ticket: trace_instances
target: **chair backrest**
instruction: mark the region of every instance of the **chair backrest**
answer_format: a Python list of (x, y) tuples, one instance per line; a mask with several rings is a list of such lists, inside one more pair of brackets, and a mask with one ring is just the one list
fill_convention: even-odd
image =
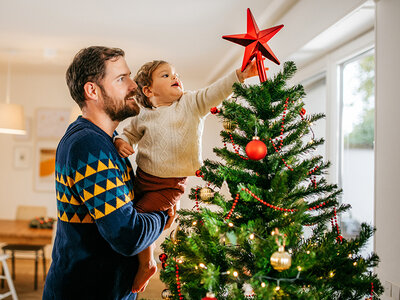
[(46, 217), (47, 215), (47, 207), (43, 206), (18, 206), (17, 209), (16, 219), (19, 220), (31, 220), (37, 217)]

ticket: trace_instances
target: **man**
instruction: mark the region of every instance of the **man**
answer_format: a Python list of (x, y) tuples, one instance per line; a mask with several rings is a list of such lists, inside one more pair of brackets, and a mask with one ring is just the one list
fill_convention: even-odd
[(67, 71), (66, 78), (70, 93), (82, 110), (82, 116), (69, 126), (57, 149), (56, 160), (56, 188), (58, 212), (58, 222), (52, 257), (52, 263), (45, 284), (43, 299), (47, 300), (108, 299), (137, 299), (131, 290), (137, 267), (137, 254), (152, 244), (166, 227), (172, 223), (175, 212), (169, 212), (170, 218), (166, 212), (139, 213), (135, 210), (133, 201), (133, 172), (129, 161), (120, 157), (114, 147), (112, 140), (119, 122), (130, 116), (137, 115), (140, 110), (133, 97), (137, 85), (130, 77), (130, 72), (121, 49), (101, 47), (90, 47), (81, 50), (75, 57)]

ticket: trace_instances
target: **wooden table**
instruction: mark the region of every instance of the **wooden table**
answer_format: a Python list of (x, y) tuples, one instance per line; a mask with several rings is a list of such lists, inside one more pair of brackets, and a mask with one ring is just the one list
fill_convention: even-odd
[(53, 229), (48, 229), (30, 228), (29, 225), (30, 221), (22, 220), (6, 220), (0, 219), (0, 242), (4, 242), (10, 244), (40, 245), (51, 244), (52, 242)]

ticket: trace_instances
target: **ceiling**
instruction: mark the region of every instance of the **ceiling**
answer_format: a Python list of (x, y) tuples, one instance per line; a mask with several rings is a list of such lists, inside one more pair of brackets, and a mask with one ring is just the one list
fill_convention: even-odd
[(128, 63), (133, 73), (144, 62), (155, 59), (163, 59), (173, 63), (188, 87), (192, 88), (190, 83), (207, 83), (216, 69), (227, 68), (233, 60), (237, 64), (231, 68), (241, 67), (236, 61), (243, 55), (243, 47), (231, 43), (222, 39), (221, 35), (242, 33), (246, 33), (246, 8), (250, 8), (261, 30), (277, 24), (272, 23), (298, 0), (172, 0), (168, 1), (152, 0), (143, 1), (129, 0), (112, 1), (108, 0), (70, 0), (66, 1), (54, 0), (10, 0), (0, 2), (0, 64), (6, 64), (9, 60), (14, 65), (47, 67), (49, 66), (66, 68), (76, 52), (84, 47), (92, 45), (102, 45), (121, 48), (125, 50)]

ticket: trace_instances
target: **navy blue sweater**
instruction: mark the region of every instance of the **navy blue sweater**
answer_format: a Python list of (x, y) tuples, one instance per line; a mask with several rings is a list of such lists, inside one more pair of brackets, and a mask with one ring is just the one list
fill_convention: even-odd
[(130, 292), (138, 264), (136, 255), (155, 241), (161, 233), (168, 217), (165, 212), (139, 213), (134, 209), (133, 194), (133, 174), (132, 167), (128, 159), (123, 159), (118, 155), (111, 138), (101, 129), (89, 121), (80, 117), (69, 126), (57, 149), (56, 158), (56, 190), (58, 213), (57, 231), (52, 256), (52, 263), (45, 284), (43, 299), (48, 300), (111, 299), (109, 300), (135, 299), (136, 295)]

